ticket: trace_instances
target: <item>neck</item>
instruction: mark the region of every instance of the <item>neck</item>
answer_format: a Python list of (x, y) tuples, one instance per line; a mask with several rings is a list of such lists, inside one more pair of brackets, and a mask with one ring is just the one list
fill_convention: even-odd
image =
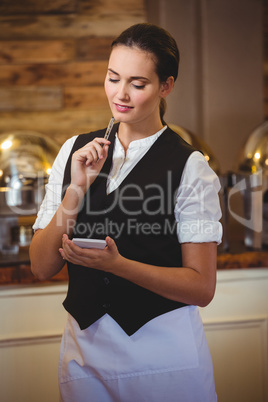
[(156, 125), (147, 130), (144, 130), (144, 128), (131, 125), (130, 125), (126, 123), (120, 123), (118, 131), (118, 137), (126, 152), (131, 142), (137, 140), (149, 137), (149, 136), (153, 135), (157, 132), (163, 128), (163, 127), (162, 123)]

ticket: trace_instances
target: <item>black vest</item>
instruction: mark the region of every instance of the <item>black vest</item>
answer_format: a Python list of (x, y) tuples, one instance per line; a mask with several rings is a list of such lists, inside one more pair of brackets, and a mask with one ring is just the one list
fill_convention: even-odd
[[(141, 262), (158, 266), (178, 267), (182, 266), (181, 253), (181, 247), (178, 242), (174, 214), (174, 208), (177, 191), (185, 164), (189, 156), (194, 150), (190, 145), (168, 127), (123, 181), (118, 189), (107, 195), (106, 190), (107, 177), (110, 171), (117, 124), (115, 125), (110, 137), (111, 142), (107, 159), (100, 174), (88, 191), (84, 199), (84, 203), (78, 215), (73, 237), (88, 237), (105, 239), (107, 234), (114, 239), (121, 255), (127, 258)], [(132, 334), (147, 322), (157, 316), (186, 305), (165, 298), (115, 275), (100, 271), (68, 263), (69, 285), (67, 296), (63, 304), (65, 308), (77, 321), (81, 329), (85, 329), (101, 317), (107, 312), (121, 326), (128, 335)], [(95, 132), (78, 136), (66, 165), (63, 186), (63, 195), (70, 182), (71, 157), (74, 152), (96, 137), (104, 137), (105, 129)]]

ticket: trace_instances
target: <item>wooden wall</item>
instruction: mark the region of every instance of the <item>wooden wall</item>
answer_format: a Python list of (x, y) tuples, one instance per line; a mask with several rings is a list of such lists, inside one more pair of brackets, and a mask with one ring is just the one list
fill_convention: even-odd
[(71, 135), (105, 127), (111, 116), (103, 87), (110, 47), (112, 39), (128, 26), (146, 20), (145, 13), (144, 0), (22, 0), (0, 0), (0, 133), (9, 132), (16, 130), (32, 130), (51, 136), (61, 144)]
[[(0, 0), (0, 133), (18, 130), (32, 130), (47, 134), (62, 144), (65, 139), (75, 134), (106, 126), (110, 116), (110, 112), (103, 88), (103, 84), (111, 40), (125, 28), (132, 24), (146, 20), (145, 0)], [(268, 120), (268, 1), (264, 0), (264, 116)]]

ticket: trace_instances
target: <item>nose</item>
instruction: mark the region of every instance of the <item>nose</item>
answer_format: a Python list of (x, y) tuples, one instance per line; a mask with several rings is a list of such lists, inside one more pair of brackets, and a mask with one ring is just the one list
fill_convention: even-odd
[(118, 87), (118, 91), (117, 93), (118, 99), (126, 101), (129, 100), (129, 96), (128, 92), (127, 85), (126, 83), (121, 82)]

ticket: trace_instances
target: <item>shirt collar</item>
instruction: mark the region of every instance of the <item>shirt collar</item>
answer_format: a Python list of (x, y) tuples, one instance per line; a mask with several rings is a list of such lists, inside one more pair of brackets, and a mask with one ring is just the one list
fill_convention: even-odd
[[(144, 138), (132, 141), (129, 145), (129, 149), (136, 149), (140, 148), (149, 147), (156, 141), (165, 130), (167, 127), (167, 125), (154, 134)], [(116, 132), (116, 142), (121, 144), (117, 134)]]

